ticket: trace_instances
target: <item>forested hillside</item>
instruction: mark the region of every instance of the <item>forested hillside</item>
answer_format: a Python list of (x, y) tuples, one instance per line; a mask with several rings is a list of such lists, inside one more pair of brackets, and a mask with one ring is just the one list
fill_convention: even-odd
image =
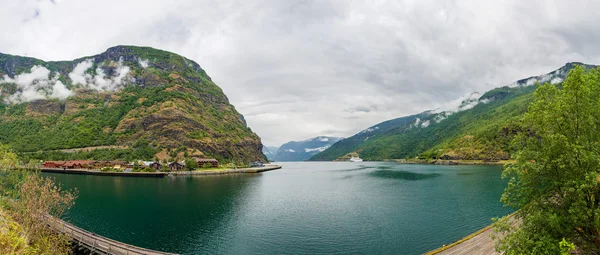
[(343, 139), (326, 150), (314, 156), (310, 160), (342, 160), (352, 154), (357, 154), (365, 160), (399, 159), (417, 157), (428, 158), (494, 160), (508, 159), (510, 155), (510, 142), (515, 134), (522, 131), (520, 124), (520, 120), (533, 98), (533, 94), (539, 83), (551, 83), (559, 86), (566, 77), (569, 71), (576, 65), (582, 65), (587, 68), (595, 67), (578, 63), (569, 63), (559, 69), (544, 75), (522, 79), (510, 85), (491, 90), (481, 95), (475, 93), (467, 99), (456, 109), (445, 111), (435, 110), (383, 122), (368, 128), (349, 138)]

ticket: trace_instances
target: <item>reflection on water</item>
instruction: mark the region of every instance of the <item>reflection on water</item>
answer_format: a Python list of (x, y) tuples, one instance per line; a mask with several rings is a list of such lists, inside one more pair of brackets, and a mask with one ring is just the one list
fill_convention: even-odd
[(489, 224), (492, 217), (505, 215), (512, 212), (498, 203), (506, 182), (500, 179), (501, 167), (467, 166), (402, 165), (382, 162), (304, 162), (300, 163), (286, 162), (280, 170), (260, 174), (159, 178), (142, 178), (49, 174), (66, 188), (78, 188), (79, 196), (66, 219), (87, 230), (127, 243), (147, 248), (183, 254), (419, 254), (457, 240)]
[(377, 167), (373, 166), (360, 165), (360, 166), (353, 168), (337, 170), (335, 171), (346, 172), (361, 171), (363, 170), (374, 169)]
[(383, 170), (378, 170), (369, 173), (369, 176), (388, 179), (414, 180), (420, 180), (438, 177), (439, 176), (441, 176), (441, 174), (435, 173), (418, 173), (405, 171)]

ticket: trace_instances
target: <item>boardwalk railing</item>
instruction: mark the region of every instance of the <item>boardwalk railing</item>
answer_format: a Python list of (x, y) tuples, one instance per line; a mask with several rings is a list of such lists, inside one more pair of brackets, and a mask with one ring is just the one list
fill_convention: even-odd
[(96, 234), (77, 227), (62, 220), (48, 215), (47, 218), (48, 224), (56, 230), (70, 237), (75, 244), (88, 248), (92, 254), (103, 254), (126, 255), (174, 255), (173, 253), (161, 252), (134, 246), (113, 240)]

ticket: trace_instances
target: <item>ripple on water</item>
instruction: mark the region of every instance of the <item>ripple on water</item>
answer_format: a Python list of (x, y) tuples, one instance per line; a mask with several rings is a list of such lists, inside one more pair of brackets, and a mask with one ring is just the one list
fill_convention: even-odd
[(373, 166), (371, 166), (361, 165), (356, 168), (344, 169), (338, 170), (336, 171), (344, 172), (348, 172), (359, 171), (364, 170), (377, 168)]
[(406, 171), (383, 170), (377, 170), (372, 172), (371, 172), (367, 175), (374, 177), (388, 179), (411, 180), (421, 180), (433, 178), (440, 176), (441, 176), (441, 174), (435, 173), (418, 173)]

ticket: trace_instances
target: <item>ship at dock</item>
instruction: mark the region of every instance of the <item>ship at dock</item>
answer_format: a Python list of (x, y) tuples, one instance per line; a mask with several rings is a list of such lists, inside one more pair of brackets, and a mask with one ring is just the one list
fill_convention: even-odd
[(348, 160), (351, 162), (363, 162), (363, 159), (359, 158), (361, 157), (355, 156), (357, 157), (353, 156)]

